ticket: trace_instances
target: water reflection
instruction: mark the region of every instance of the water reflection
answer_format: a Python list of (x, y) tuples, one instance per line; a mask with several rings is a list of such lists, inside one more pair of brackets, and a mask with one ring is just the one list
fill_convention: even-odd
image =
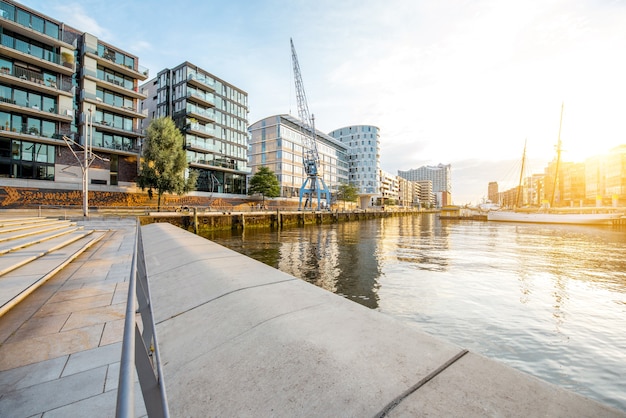
[(378, 258), (380, 240), (376, 239), (377, 224), (352, 222), (323, 227), (311, 226), (279, 230), (259, 230), (252, 229), (241, 232), (232, 231), (212, 231), (204, 236), (209, 239), (294, 276), (355, 301), (370, 308), (378, 308), (378, 279), (380, 275), (380, 264)]

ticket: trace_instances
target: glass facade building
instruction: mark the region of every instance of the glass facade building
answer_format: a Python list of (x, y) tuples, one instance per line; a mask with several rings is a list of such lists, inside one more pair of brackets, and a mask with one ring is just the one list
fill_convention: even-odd
[[(266, 166), (277, 175), (280, 184), (282, 197), (298, 197), (300, 188), (307, 177), (303, 166), (303, 127), (300, 120), (290, 115), (276, 115), (260, 120), (249, 127), (250, 138), (249, 161), (253, 175), (259, 167)], [(319, 172), (331, 193), (336, 194), (339, 184), (348, 182), (348, 162), (347, 147), (339, 141), (326, 134), (316, 132), (316, 141), (320, 162)]]
[[(139, 102), (144, 96), (138, 92), (138, 82), (148, 78), (147, 70), (140, 67), (136, 57), (98, 39), (92, 35), (70, 27), (13, 1), (0, 1), (0, 178), (8, 179), (5, 184), (20, 186), (26, 181), (41, 180), (47, 183), (37, 183), (40, 188), (75, 189), (82, 181), (82, 170), (70, 147), (81, 150), (76, 144), (84, 144), (89, 137), (94, 151), (99, 157), (90, 168), (91, 183), (114, 191), (121, 186), (134, 187), (138, 163), (138, 145), (141, 141), (140, 121), (144, 116), (137, 111)], [(68, 146), (64, 137), (71, 139)]]
[(349, 182), (357, 188), (360, 200), (359, 204), (362, 208), (373, 205), (378, 197), (382, 197), (380, 173), (380, 136), (378, 127), (369, 125), (357, 125), (341, 128), (330, 132), (329, 135), (342, 143), (347, 147), (349, 170)]
[(147, 97), (141, 105), (148, 116), (144, 121), (144, 129), (153, 118), (171, 117), (184, 136), (187, 159), (190, 169), (196, 170), (199, 174), (196, 190), (200, 192), (235, 194), (246, 194), (246, 178), (250, 171), (247, 162), (248, 138), (247, 128), (248, 96), (246, 92), (220, 79), (187, 61), (172, 69), (162, 69), (156, 77), (140, 87)]

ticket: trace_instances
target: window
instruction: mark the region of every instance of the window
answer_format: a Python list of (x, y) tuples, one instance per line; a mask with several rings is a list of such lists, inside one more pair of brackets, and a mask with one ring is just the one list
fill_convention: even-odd
[(52, 22), (46, 20), (45, 25), (45, 29), (44, 33), (49, 36), (53, 38), (58, 39), (59, 37), (59, 29), (58, 25)]
[(5, 18), (9, 20), (14, 20), (15, 18), (15, 6), (9, 4), (5, 2), (0, 2), (0, 14)]

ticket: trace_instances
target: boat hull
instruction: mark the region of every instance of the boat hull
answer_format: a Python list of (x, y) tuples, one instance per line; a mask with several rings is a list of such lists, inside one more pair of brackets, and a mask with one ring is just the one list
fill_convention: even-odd
[(492, 211), (487, 214), (488, 221), (509, 222), (539, 223), (562, 224), (600, 225), (604, 224), (608, 224), (620, 218), (621, 214), (605, 213), (530, 213), (507, 211)]

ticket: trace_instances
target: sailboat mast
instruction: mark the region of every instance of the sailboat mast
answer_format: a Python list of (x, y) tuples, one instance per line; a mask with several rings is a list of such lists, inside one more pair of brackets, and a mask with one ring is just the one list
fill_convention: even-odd
[(525, 169), (526, 155), (527, 138), (526, 140), (525, 138), (525, 143), (523, 153), (521, 167), (520, 174), (517, 191), (516, 198), (515, 206), (520, 207), (519, 203), (521, 194), (523, 177)]
[(560, 119), (559, 128), (558, 139), (556, 147), (557, 154), (555, 171), (553, 189), (552, 187), (552, 192), (550, 204), (550, 207), (553, 207), (559, 174), (561, 155), (561, 149), (562, 145), (561, 138), (562, 120), (563, 116), (564, 103), (562, 103)]

